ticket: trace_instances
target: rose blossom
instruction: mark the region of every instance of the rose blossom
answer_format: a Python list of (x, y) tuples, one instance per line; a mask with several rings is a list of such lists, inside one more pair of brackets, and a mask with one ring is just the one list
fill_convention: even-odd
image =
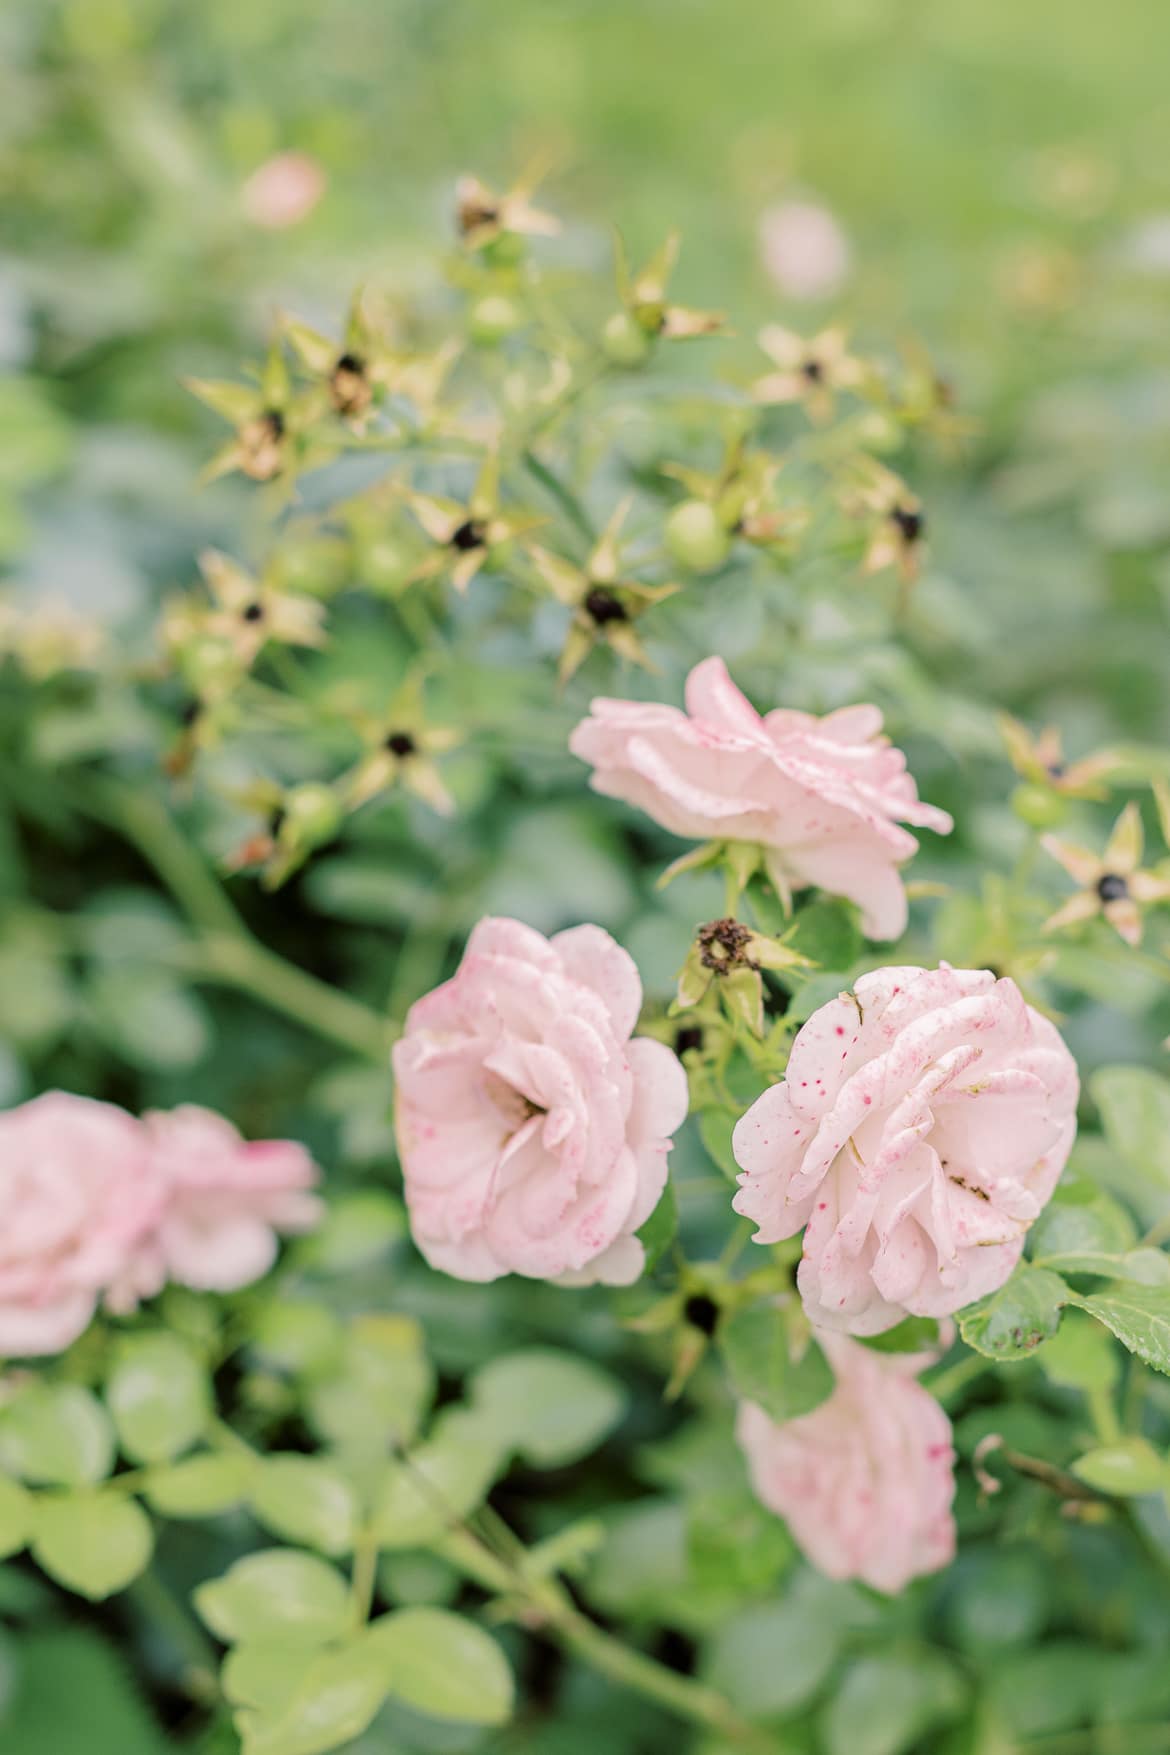
[(199, 1290), (231, 1291), (251, 1283), (270, 1270), (277, 1253), (277, 1234), (310, 1230), (320, 1216), (321, 1204), (311, 1190), (318, 1171), (304, 1146), (289, 1140), (245, 1141), (234, 1126), (221, 1115), (191, 1104), (172, 1110), (147, 1112), (142, 1123), (164, 1204), (157, 1224), (138, 1258), (132, 1291), (135, 1296), (149, 1296), (170, 1279)]
[(316, 159), (301, 151), (287, 151), (276, 154), (262, 163), (247, 180), (241, 191), (241, 203), (247, 217), (260, 227), (270, 230), (287, 229), (300, 223), (317, 206), (327, 187), (326, 174)]
[(1074, 1060), (1054, 1026), (1026, 1003), (1013, 981), (982, 971), (956, 970), (944, 963), (936, 970), (891, 966), (859, 978), (854, 989), (816, 1010), (795, 1037), (785, 1079), (765, 1092), (735, 1126), (732, 1149), (742, 1171), (734, 1208), (760, 1226), (755, 1240), (769, 1245), (807, 1226), (797, 1284), (812, 1322), (856, 1334), (877, 1334), (909, 1314), (946, 1315), (1001, 1286), (1019, 1258), (1025, 1233), (1052, 1193), (1075, 1137), (1078, 1078)]
[(926, 1361), (922, 1356), (877, 1353), (840, 1335), (817, 1334), (833, 1369), (837, 1386), (827, 1399), (809, 1413), (778, 1425), (756, 1404), (742, 1403), (735, 1428), (756, 1494), (765, 1505), (785, 1519), (798, 1546), (818, 1569), (833, 1579), (856, 1578), (885, 1593), (899, 1592), (913, 1577), (938, 1570), (952, 1559), (955, 1550), (953, 1453), (950, 1422), (938, 1402), (914, 1379)]
[(633, 960), (602, 928), (586, 924), (549, 938), (512, 919), (488, 919), (477, 924), (455, 976), (413, 1005), (393, 1054), (397, 1088), (396, 1125), (414, 1240), (431, 1265), (465, 1280), (488, 1281), (508, 1272), (574, 1284), (629, 1284), (641, 1271), (645, 1255), (635, 1233), (651, 1214), (665, 1186), (670, 1138), (687, 1113), (686, 1078), (676, 1057), (660, 1042), (631, 1036), (641, 1007), (641, 983)]
[(899, 820), (948, 832), (953, 825), (947, 813), (920, 802), (902, 753), (881, 737), (882, 715), (876, 707), (859, 704), (823, 717), (781, 708), (759, 716), (732, 682), (722, 659), (712, 656), (693, 668), (686, 683), (686, 712), (667, 705), (597, 698), (569, 739), (572, 752), (593, 765), (592, 788), (638, 806), (671, 832), (694, 839), (733, 839), (764, 844), (770, 873), (781, 891), (814, 885), (858, 903), (866, 935), (878, 939), (896, 938), (904, 929), (908, 905), (897, 867), (917, 850), (917, 842)]
[(826, 298), (837, 292), (848, 276), (852, 262), (848, 240), (834, 215), (825, 206), (809, 201), (787, 201), (767, 208), (760, 217), (757, 235), (764, 268), (780, 290), (793, 299), (810, 302)]
[(61, 1351), (83, 1332), (93, 1315), (99, 1296), (127, 1267), (158, 1214), (160, 1201), (141, 1128), (134, 1119), (113, 1105), (55, 1090), (0, 1115), (0, 1187), (3, 1191), (3, 1224), (0, 1230), (0, 1355), (20, 1357)]

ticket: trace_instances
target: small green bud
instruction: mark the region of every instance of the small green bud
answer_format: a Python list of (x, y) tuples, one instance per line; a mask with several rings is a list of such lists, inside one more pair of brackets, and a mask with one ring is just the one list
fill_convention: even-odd
[(496, 346), (523, 326), (526, 320), (523, 310), (512, 298), (499, 294), (489, 294), (478, 299), (471, 307), (468, 318), (469, 334), (475, 343), (482, 346)]
[(406, 545), (391, 536), (380, 536), (362, 545), (358, 559), (358, 568), (361, 581), (373, 590), (396, 594), (406, 587), (413, 574), (417, 557), (411, 553)]
[(293, 788), (284, 799), (280, 836), (281, 841), (288, 846), (299, 849), (321, 846), (335, 836), (343, 820), (343, 807), (331, 788), (323, 783), (307, 782)]
[(511, 268), (517, 266), (524, 258), (527, 247), (525, 238), (519, 233), (503, 231), (480, 248), (483, 260), (495, 267)]
[(715, 571), (725, 563), (731, 548), (731, 537), (711, 505), (699, 499), (689, 499), (674, 508), (666, 521), (664, 536), (667, 550), (679, 566), (690, 572), (704, 574)]
[(631, 369), (642, 366), (649, 356), (652, 344), (647, 332), (629, 312), (623, 310), (613, 313), (602, 329), (602, 347), (609, 360), (616, 365)]
[(1036, 829), (1045, 830), (1058, 826), (1067, 816), (1067, 801), (1059, 792), (1039, 784), (1026, 782), (1017, 786), (1011, 796), (1011, 809), (1023, 822)]

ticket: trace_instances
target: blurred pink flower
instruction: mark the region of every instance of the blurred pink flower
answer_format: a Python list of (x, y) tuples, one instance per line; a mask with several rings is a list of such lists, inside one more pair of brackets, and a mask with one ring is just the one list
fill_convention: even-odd
[(269, 158), (246, 180), (241, 191), (241, 204), (246, 215), (254, 224), (269, 230), (287, 229), (302, 222), (319, 203), (327, 187), (326, 173), (314, 157), (299, 151), (286, 151)]
[(0, 1183), (4, 1219), (0, 1232), (0, 1355), (14, 1357), (60, 1352), (87, 1327), (102, 1292), (124, 1274), (159, 1215), (161, 1202), (141, 1124), (115, 1106), (55, 1090), (0, 1115)]
[(631, 1037), (642, 1003), (641, 983), (633, 960), (602, 928), (587, 924), (548, 938), (513, 919), (486, 919), (477, 924), (455, 976), (413, 1005), (393, 1056), (397, 1087), (396, 1126), (415, 1243), (433, 1266), (462, 1279), (487, 1281), (509, 1272), (571, 1284), (630, 1284), (642, 1270), (645, 1253), (635, 1233), (651, 1214), (665, 1186), (671, 1137), (687, 1113), (687, 1080), (676, 1057), (659, 1041)]
[(953, 824), (946, 812), (921, 802), (902, 753), (881, 736), (882, 715), (875, 706), (851, 706), (822, 717), (779, 708), (761, 717), (732, 683), (722, 658), (710, 657), (691, 670), (686, 686), (686, 712), (667, 705), (597, 698), (570, 738), (571, 751), (594, 767), (591, 784), (596, 791), (626, 800), (678, 835), (699, 839), (734, 839), (764, 844), (770, 874), (781, 893), (813, 885), (858, 903), (865, 932), (874, 939), (895, 939), (904, 929), (908, 907), (897, 867), (917, 850), (917, 842), (898, 820), (949, 832)]
[(797, 301), (811, 302), (826, 299), (836, 293), (847, 279), (852, 264), (849, 242), (835, 217), (826, 207), (811, 201), (792, 200), (769, 207), (760, 217), (758, 228), (760, 255), (767, 273), (782, 293)]
[(813, 1323), (856, 1334), (880, 1333), (908, 1314), (946, 1316), (1002, 1285), (1020, 1257), (1026, 1231), (1052, 1194), (1075, 1138), (1078, 1077), (1074, 1061), (1054, 1025), (1027, 1004), (1013, 981), (942, 964), (937, 970), (891, 966), (866, 975), (807, 1019), (794, 1042), (785, 1078), (762, 1095), (734, 1128), (733, 1151), (742, 1171), (734, 1208), (758, 1224), (757, 1242), (770, 1245), (807, 1227), (797, 1283)]
[(741, 1404), (736, 1428), (755, 1492), (764, 1504), (785, 1519), (797, 1544), (813, 1564), (833, 1579), (858, 1579), (881, 1592), (898, 1593), (914, 1577), (939, 1570), (951, 1560), (955, 1549), (953, 1453), (950, 1422), (936, 1400), (914, 1379), (926, 1362), (919, 1356), (878, 1353), (836, 1334), (817, 1334), (837, 1378), (829, 1398), (809, 1413), (779, 1425), (754, 1403)]
[(211, 1110), (185, 1104), (169, 1112), (148, 1112), (142, 1119), (155, 1173), (163, 1193), (163, 1207), (156, 1227), (138, 1259), (134, 1288), (138, 1296), (148, 1296), (170, 1279), (199, 1290), (230, 1291), (252, 1283), (268, 1271), (277, 1256), (277, 1234), (311, 1230), (321, 1215), (321, 1203), (311, 1191), (318, 1172), (305, 1148), (292, 1140), (245, 1141), (231, 1123)]

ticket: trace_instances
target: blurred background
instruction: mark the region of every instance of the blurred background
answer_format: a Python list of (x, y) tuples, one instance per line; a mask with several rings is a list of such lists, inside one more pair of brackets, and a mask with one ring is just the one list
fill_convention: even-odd
[[(607, 274), (615, 222), (638, 259), (680, 227), (679, 298), (732, 312), (727, 369), (759, 370), (754, 331), (769, 319), (806, 331), (846, 319), (866, 346), (925, 345), (977, 427), (959, 457), (916, 459), (910, 476), (929, 508), (932, 558), (918, 593), (911, 668), (868, 639), (864, 609), (836, 659), (793, 685), (804, 705), (869, 694), (883, 702), (929, 798), (961, 811), (960, 835), (915, 867), (975, 893), (987, 868), (1013, 859), (1018, 836), (991, 709), (1060, 724), (1075, 755), (1107, 741), (1166, 743), (1170, 528), (1170, 12), (1140, 0), (1095, 8), (1054, 0), (670, 0), (112, 0), (5, 0), (0, 23), (0, 604), (70, 603), (131, 651), (147, 648), (161, 594), (192, 579), (204, 543), (255, 553), (262, 529), (248, 485), (195, 481), (223, 429), (181, 386), (183, 376), (230, 377), (265, 345), (277, 309), (335, 327), (358, 281), (385, 281), (442, 310), (456, 176), (471, 170), (500, 188), (532, 162), (548, 166), (540, 200), (567, 222), (556, 259)], [(36, 707), (6, 672), (0, 703), (0, 1098), (10, 1103), (51, 1082), (129, 1102), (214, 1101), (253, 1132), (297, 1132), (348, 1182), (383, 1178), (392, 1151), (381, 1075), (342, 1062), (245, 1001), (160, 982), (147, 954), (172, 928), (140, 861), (47, 786), (45, 773), (139, 747), (144, 729), (124, 695), (59, 693)], [(690, 901), (655, 901), (650, 884), (670, 838), (625, 840), (566, 760), (525, 773), (454, 778), (467, 818), (422, 858), (434, 821), (393, 821), (268, 903), (236, 886), (267, 937), (327, 978), (401, 1005), (441, 974), (468, 919), (491, 906), (549, 928), (586, 913), (623, 934), (661, 995), (688, 929)], [(141, 1755), (190, 1741), (183, 1718), (160, 1744), (169, 1698), (150, 1605), (116, 1606), (100, 1629), (10, 1567), (0, 1573), (0, 1616), (32, 1630), (21, 1655), (0, 1660), (0, 1749), (12, 1755)], [(1149, 1617), (1152, 1585), (1109, 1580), (1091, 1532), (1073, 1532), (1057, 1591), (1044, 1541), (1014, 1547), (1002, 1578), (989, 1540), (946, 1599), (944, 1641), (986, 1650), (999, 1615), (1014, 1639), (1058, 1637), (1048, 1669), (1017, 1681), (1033, 1702), (1029, 1734), (1061, 1736), (1085, 1655)], [(453, 1376), (506, 1341), (559, 1337), (617, 1358), (627, 1342), (591, 1301), (442, 1284), (411, 1267), (399, 1286)], [(689, 1638), (725, 1622), (756, 1586), (685, 1576), (674, 1523), (628, 1527), (592, 1600)], [(1076, 954), (1077, 985), (1108, 1005), (1080, 1005), (1068, 1028), (1083, 1061), (1153, 1059), (1167, 1020), (1164, 979), (1096, 939)], [(677, 1450), (631, 1466), (628, 1445), (605, 1476), (558, 1481), (556, 1503), (520, 1496), (510, 1509), (536, 1533), (602, 1497), (699, 1494), (703, 1467)], [(574, 1679), (570, 1716), (497, 1744), (527, 1751), (676, 1748), (677, 1732)], [(719, 603), (722, 650), (756, 668), (757, 692), (775, 693), (750, 613)], [(37, 911), (81, 911), (91, 922), (84, 968)], [(166, 1556), (179, 1578), (207, 1570), (194, 1536)], [(1107, 1631), (1091, 1621), (1097, 1584), (1125, 1600)], [(650, 1382), (632, 1439), (662, 1436)], [(371, 1755), (420, 1747), (400, 1728), (361, 1745)], [(958, 1755), (1003, 1755), (975, 1730)], [(132, 1686), (108, 1634), (137, 1652)], [(735, 1686), (735, 1640), (726, 1636), (723, 1680)], [(457, 871), (439, 916), (423, 905)], [(980, 927), (952, 917), (956, 943)]]

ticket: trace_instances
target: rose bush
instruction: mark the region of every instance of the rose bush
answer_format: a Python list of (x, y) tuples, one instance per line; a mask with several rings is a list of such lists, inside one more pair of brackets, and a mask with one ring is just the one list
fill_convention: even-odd
[[(1170, 1641), (1161, 1608), (1170, 1372), (1165, 1083), (1147, 1067), (1165, 1030), (1169, 812), (1157, 645), (1135, 611), (1160, 603), (1158, 498), (1086, 481), (1084, 394), (1035, 419), (1025, 459), (995, 420), (957, 514), (950, 457), (971, 432), (943, 376), (914, 349), (878, 356), (830, 314), (813, 335), (688, 304), (676, 237), (581, 275), (598, 242), (580, 228), (565, 241), (531, 183), (460, 182), (442, 295), (367, 283), (344, 316), (290, 283), (266, 357), (230, 378), (211, 326), (170, 323), (175, 284), (218, 294), (245, 250), (323, 238), (348, 181), (325, 134), (303, 134), (318, 174), (291, 193), (278, 138), (231, 109), (230, 202), (206, 204), (158, 81), (144, 110), (127, 101), (135, 7), (94, 28), (75, 7), (44, 41), (38, 67), (80, 48), (119, 70), (116, 139), (146, 127), (151, 190), (181, 177), (184, 221), (142, 228), (167, 242), (165, 357), (185, 372), (206, 429), (212, 499), (148, 535), (138, 528), (138, 487), (167, 473), (155, 401), (139, 447), (127, 443), (123, 395), (100, 405), (112, 449), (69, 461), (61, 432), (90, 378), (126, 347), (123, 279), (38, 308), (27, 330), (54, 385), (0, 383), (17, 450), (1, 496), (0, 543), (21, 540), (6, 495), (27, 467), (50, 542), (28, 577), (86, 584), (71, 612), (4, 590), (0, 946), (6, 1224), (0, 1270), (0, 1591), (5, 1625), (0, 1744), (34, 1755), (109, 1742), (122, 1755), (328, 1755), (329, 1749), (676, 1750), (831, 1755), (1159, 1741)], [(51, 187), (91, 222), (95, 84), (70, 84), (78, 152)], [(1034, 519), (1064, 468), (1076, 486), (1077, 536), (1059, 565), (1037, 566)], [(166, 600), (101, 629), (93, 614), (150, 567)], [(1073, 711), (1070, 652), (1085, 673), (1126, 676), (1122, 705)], [(1084, 166), (1036, 167), (1011, 187), (1085, 192)], [(1134, 396), (1112, 430), (1140, 450), (1158, 422)], [(133, 533), (132, 565), (99, 566), (109, 522)], [(126, 178), (113, 205), (119, 239), (138, 234)], [(843, 205), (861, 289), (870, 237)], [(1062, 279), (1034, 262), (1018, 280), (1028, 299)], [(1069, 761), (1056, 733), (997, 712), (1067, 718)], [(49, 111), (18, 102), (9, 138)], [(155, 357), (134, 394), (165, 396)], [(183, 255), (212, 207), (204, 260)], [(1087, 565), (1106, 530), (1124, 553)]]

